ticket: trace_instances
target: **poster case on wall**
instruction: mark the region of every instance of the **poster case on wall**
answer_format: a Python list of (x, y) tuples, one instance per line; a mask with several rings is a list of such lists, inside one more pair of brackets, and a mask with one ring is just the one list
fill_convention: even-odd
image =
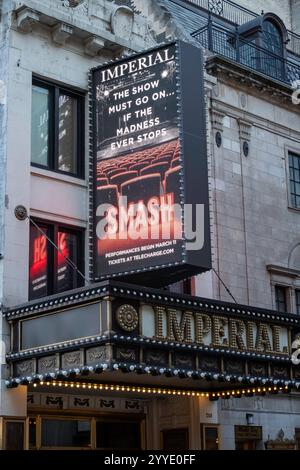
[(174, 42), (91, 70), (91, 120), (92, 160), (91, 183), (93, 190), (93, 200), (91, 206), (91, 260), (92, 276), (95, 281), (111, 277), (123, 278), (127, 281), (153, 286), (166, 285), (207, 270), (211, 267), (208, 195), (208, 184), (202, 51), (197, 47), (181, 42)]

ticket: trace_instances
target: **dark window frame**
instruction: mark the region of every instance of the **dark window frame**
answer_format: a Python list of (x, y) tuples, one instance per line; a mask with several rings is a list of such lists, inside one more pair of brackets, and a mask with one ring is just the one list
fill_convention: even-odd
[[(298, 155), (297, 153), (293, 151), (289, 151), (288, 154), (288, 170), (289, 186), (288, 184), (289, 200), (290, 204), (293, 209), (300, 209), (300, 202), (297, 206), (297, 198), (299, 198), (299, 202), (300, 200), (300, 190), (298, 194), (296, 191), (292, 191), (292, 185), (300, 184), (300, 152)], [(295, 171), (299, 171), (299, 178), (298, 181), (295, 177)], [(298, 159), (298, 168), (296, 168), (295, 163), (295, 158)]]
[[(48, 164), (44, 165), (31, 161), (31, 166), (78, 178), (84, 179), (85, 175), (85, 149), (84, 145), (85, 141), (85, 93), (75, 90), (64, 85), (59, 84), (40, 78), (34, 76), (32, 80), (32, 87), (35, 86), (49, 90), (49, 126), (48, 157), (47, 155)], [(68, 171), (60, 170), (58, 166), (59, 146), (59, 97), (61, 93), (77, 100), (77, 122), (76, 131), (77, 135), (76, 142), (76, 170), (74, 173)]]
[[(274, 54), (280, 57), (284, 57), (284, 43), (282, 31), (278, 23), (274, 19), (266, 18), (263, 22), (262, 32), (263, 38), (263, 47), (265, 48)], [(277, 51), (274, 51), (274, 47), (276, 47), (276, 34), (280, 44), (280, 51), (277, 47)], [(267, 26), (270, 25), (273, 27), (273, 31)], [(268, 41), (269, 38), (272, 41)]]
[(300, 450), (300, 428), (296, 427), (295, 430), (295, 436), (296, 446), (297, 450)]
[[(275, 296), (276, 310), (279, 312), (283, 313), (287, 313), (288, 311), (288, 290), (287, 292), (288, 287), (281, 285), (277, 284), (279, 285), (275, 285)], [(279, 296), (279, 292), (281, 291), (284, 292), (284, 301), (280, 300)], [(284, 304), (284, 310), (279, 309), (279, 305), (282, 304)]]
[[(185, 442), (184, 445), (180, 446), (180, 449), (184, 448), (185, 449), (189, 449), (190, 445), (190, 430), (188, 426), (184, 426), (186, 427), (172, 428), (161, 429), (161, 449), (164, 450), (179, 450), (178, 446), (177, 448), (176, 438), (181, 435), (181, 436)], [(175, 441), (176, 445), (173, 445)], [(167, 444), (171, 443), (171, 445)]]
[[(40, 449), (59, 450), (69, 449), (72, 450), (91, 449), (92, 443), (92, 420), (90, 416), (85, 417), (83, 416), (62, 416), (52, 415), (54, 416), (44, 415), (46, 416), (41, 416), (40, 421), (40, 433), (41, 431), (40, 439), (41, 445)], [(43, 424), (46, 424), (47, 421), (68, 421), (77, 422), (77, 428), (78, 426), (78, 422), (89, 422), (90, 426), (89, 435), (89, 444), (85, 445), (72, 446), (56, 445), (45, 445), (43, 442)]]
[(190, 277), (178, 282), (165, 287), (165, 290), (179, 294), (188, 295), (194, 295), (195, 288), (194, 283), (194, 277)]
[(204, 423), (200, 425), (201, 435), (201, 449), (204, 450), (208, 450), (207, 447), (207, 441), (206, 436), (207, 438), (206, 431), (208, 429), (216, 429), (217, 431), (217, 436), (215, 444), (216, 442), (217, 449), (213, 449), (216, 450), (220, 450), (220, 427), (218, 424), (208, 423)]
[[(296, 287), (295, 292), (295, 300), (296, 312), (299, 316), (300, 314), (300, 289), (297, 289)], [(299, 429), (299, 436), (300, 434), (300, 427)]]
[[(62, 414), (57, 410), (53, 409), (50, 414), (49, 409), (46, 414), (41, 414), (33, 411), (28, 414), (29, 420), (35, 420), (34, 439), (29, 442), (29, 449), (32, 450), (78, 450), (82, 449), (99, 450), (103, 450), (103, 448), (97, 448), (97, 433), (96, 424), (100, 421), (104, 423), (107, 422), (111, 423), (130, 422), (139, 424), (140, 428), (140, 451), (145, 449), (146, 430), (145, 427), (145, 421), (146, 417), (144, 413), (131, 414), (127, 413), (117, 413), (112, 416), (111, 414), (104, 414), (94, 413), (92, 410), (84, 415), (78, 413), (74, 414), (66, 413)], [(51, 446), (42, 446), (42, 422), (46, 419), (55, 419), (85, 421), (89, 420), (91, 423), (90, 435), (92, 444), (87, 447), (65, 447), (61, 446), (57, 447)]]
[(133, 415), (123, 416), (119, 415), (113, 416), (108, 416), (102, 415), (104, 416), (99, 416), (95, 417), (95, 449), (100, 450), (113, 450), (113, 447), (104, 447), (98, 446), (100, 439), (101, 441), (100, 435), (98, 439), (98, 432), (100, 432), (97, 426), (98, 423), (101, 423), (102, 425), (125, 424), (132, 424), (137, 426), (138, 430), (138, 439), (139, 443), (137, 448), (132, 448), (131, 450), (143, 450), (143, 433), (142, 429), (144, 418), (141, 416), (131, 416)]
[[(14, 417), (4, 417), (3, 420), (3, 446), (1, 450), (8, 450), (12, 451), (19, 450), (23, 450), (25, 449), (26, 441), (26, 436), (25, 438), (26, 431), (25, 427), (26, 423), (25, 424), (25, 419)], [(13, 449), (8, 447), (9, 438), (8, 433), (8, 429), (10, 424), (21, 424), (22, 428), (22, 448)]]
[[(34, 222), (42, 229), (47, 228), (49, 237), (57, 246), (58, 242), (58, 233), (60, 230), (77, 236), (77, 267), (83, 275), (85, 271), (84, 266), (84, 262), (85, 256), (81, 257), (80, 254), (85, 253), (84, 236), (85, 232), (85, 228), (71, 226), (67, 224), (42, 220), (44, 219), (34, 218)], [(56, 249), (47, 240), (47, 296), (63, 292), (58, 292), (57, 285), (57, 257), (55, 254)], [(81, 287), (85, 284), (83, 278), (76, 272), (76, 278), (77, 280), (75, 288)], [(30, 299), (30, 280), (29, 278), (28, 289), (28, 296), (29, 300), (34, 300), (39, 298)], [(29, 230), (35, 225), (31, 224), (30, 223)], [(29, 270), (30, 268), (30, 255), (29, 257)]]

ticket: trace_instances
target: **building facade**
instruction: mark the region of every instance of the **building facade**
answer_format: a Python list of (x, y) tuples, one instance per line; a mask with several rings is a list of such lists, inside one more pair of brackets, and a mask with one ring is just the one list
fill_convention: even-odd
[[(300, 176), (300, 116), (299, 112), (300, 48), (300, 2), (255, 1), (250, 12), (246, 2), (194, 0), (71, 1), (3, 0), (1, 4), (0, 114), (1, 130), (0, 165), (1, 212), (0, 253), (1, 340), (0, 441), (2, 448), (60, 448), (229, 449), (298, 448), (300, 429), (299, 371), (290, 358), (300, 311), (300, 242), (299, 238)], [(213, 270), (163, 291), (123, 285), (115, 281), (93, 284), (90, 278), (90, 241), (89, 225), (90, 209), (89, 70), (108, 61), (176, 39), (191, 43), (204, 51), (211, 232)], [(25, 217), (17, 206), (24, 206), (31, 220)], [(65, 256), (75, 264), (77, 271), (65, 262)], [(53, 241), (56, 247), (46, 242), (45, 234)]]

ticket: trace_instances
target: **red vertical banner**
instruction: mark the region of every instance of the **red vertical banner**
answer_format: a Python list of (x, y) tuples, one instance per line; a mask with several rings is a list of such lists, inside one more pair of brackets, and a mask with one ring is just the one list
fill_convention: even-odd
[[(48, 246), (46, 236), (42, 234), (36, 227), (32, 226), (30, 228), (30, 258), (29, 281), (29, 298), (32, 299), (41, 297), (47, 295), (48, 291)], [(47, 234), (47, 227), (41, 227), (42, 231)]]

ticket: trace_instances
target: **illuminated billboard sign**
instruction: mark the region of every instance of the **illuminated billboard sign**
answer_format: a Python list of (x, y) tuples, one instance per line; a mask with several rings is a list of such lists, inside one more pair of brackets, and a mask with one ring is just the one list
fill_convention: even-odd
[[(176, 42), (92, 70), (92, 129), (94, 169), (92, 174), (94, 189), (92, 238), (93, 242), (93, 274), (94, 280), (115, 276), (126, 276), (127, 280), (136, 281), (151, 285), (168, 284), (210, 268), (210, 242), (208, 216), (208, 193), (204, 107), (202, 53), (198, 48), (181, 42)], [(154, 276), (152, 270), (159, 270)]]

